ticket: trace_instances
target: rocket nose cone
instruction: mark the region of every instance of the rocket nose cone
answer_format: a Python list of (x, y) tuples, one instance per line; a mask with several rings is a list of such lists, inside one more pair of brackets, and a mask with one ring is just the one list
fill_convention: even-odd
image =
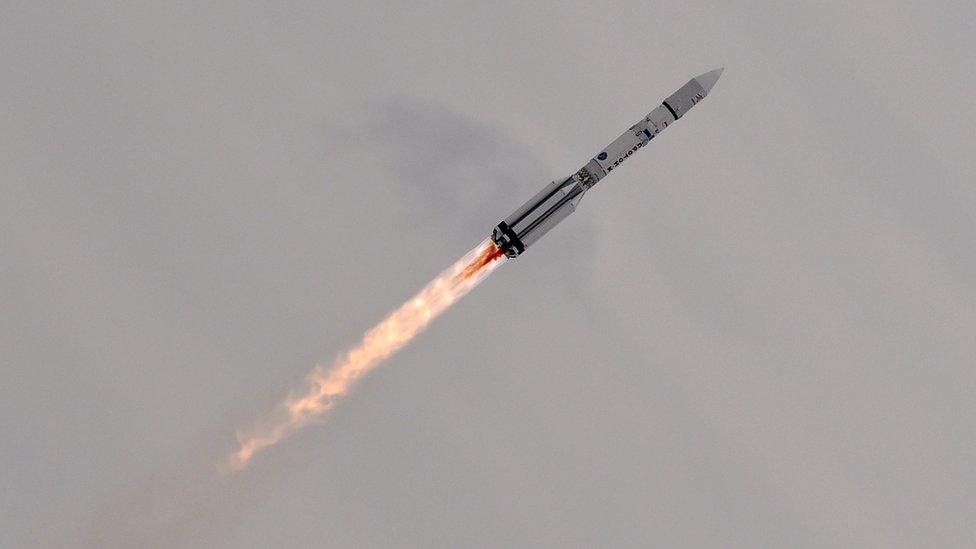
[(702, 74), (694, 79), (702, 86), (707, 95), (713, 87), (723, 72), (724, 71), (724, 67)]

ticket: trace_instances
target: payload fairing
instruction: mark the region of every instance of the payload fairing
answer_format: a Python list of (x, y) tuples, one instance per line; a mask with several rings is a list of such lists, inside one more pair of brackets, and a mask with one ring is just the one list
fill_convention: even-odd
[(672, 123), (679, 119), (708, 94), (725, 69), (716, 69), (692, 79), (646, 116), (610, 144), (574, 174), (561, 180), (553, 181), (494, 228), (491, 239), (507, 257), (516, 257), (571, 213), (582, 198), (583, 194)]

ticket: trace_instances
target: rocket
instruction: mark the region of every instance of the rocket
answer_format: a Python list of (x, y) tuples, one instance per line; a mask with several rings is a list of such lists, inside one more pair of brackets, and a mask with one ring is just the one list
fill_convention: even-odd
[(491, 239), (507, 257), (516, 257), (574, 211), (584, 194), (599, 181), (608, 175), (624, 161), (652, 140), (655, 136), (677, 120), (708, 95), (724, 70), (720, 68), (703, 74), (692, 79), (600, 152), (575, 173), (568, 177), (553, 181), (496, 226), (492, 232)]

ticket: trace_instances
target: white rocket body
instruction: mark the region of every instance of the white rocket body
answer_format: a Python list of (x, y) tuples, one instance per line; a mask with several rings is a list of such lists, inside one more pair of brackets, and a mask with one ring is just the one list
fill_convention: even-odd
[(692, 79), (600, 152), (576, 173), (561, 180), (553, 181), (494, 228), (491, 239), (510, 257), (516, 257), (562, 220), (575, 210), (584, 193), (657, 135), (707, 96), (724, 69), (717, 69)]

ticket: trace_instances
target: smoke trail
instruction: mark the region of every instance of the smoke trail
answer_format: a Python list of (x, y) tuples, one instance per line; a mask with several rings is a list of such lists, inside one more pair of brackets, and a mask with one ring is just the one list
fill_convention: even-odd
[(505, 257), (490, 239), (486, 239), (441, 273), (412, 298), (390, 314), (374, 327), (367, 331), (359, 344), (340, 355), (329, 368), (318, 364), (306, 377), (303, 390), (291, 394), (267, 418), (246, 434), (238, 432), (239, 449), (229, 457), (229, 466), (235, 470), (242, 470), (258, 451), (277, 443), (306, 425), (322, 418), (324, 414), (334, 406), (337, 398), (346, 394), (358, 378), (375, 368), (407, 344), (438, 316), (477, 285), (499, 266)]

